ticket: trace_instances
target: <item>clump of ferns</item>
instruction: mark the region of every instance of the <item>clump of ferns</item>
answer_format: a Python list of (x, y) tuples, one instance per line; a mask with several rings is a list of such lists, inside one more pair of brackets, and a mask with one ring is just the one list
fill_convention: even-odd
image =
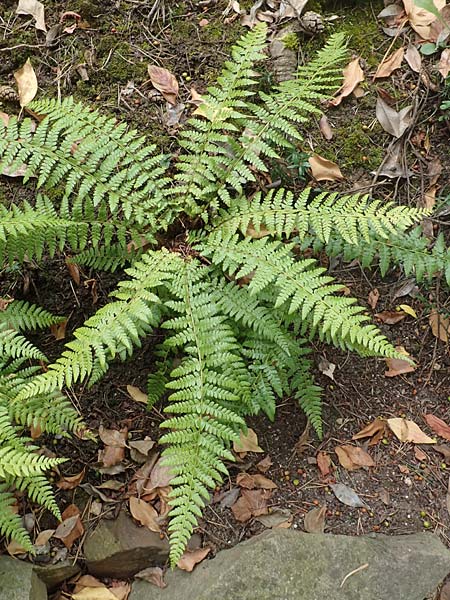
[[(341, 287), (313, 258), (307, 258), (299, 249), (311, 247), (369, 264), (378, 260), (384, 272), (394, 263), (421, 278), (449, 268), (448, 252), (440, 240), (430, 249), (419, 228), (409, 229), (427, 211), (373, 201), (366, 196), (303, 192), (295, 196), (284, 188), (266, 193), (257, 190), (258, 174), (268, 172), (267, 165), (301, 141), (301, 127), (340, 86), (342, 66), (346, 58), (345, 39), (335, 34), (311, 62), (299, 68), (297, 78), (274, 87), (270, 92), (258, 91), (258, 64), (265, 59), (266, 27), (259, 24), (236, 44), (216, 85), (210, 88), (180, 136), (180, 154), (170, 160), (133, 130), (70, 99), (34, 101), (30, 108), (43, 118), (34, 132), (30, 120), (11, 120), (0, 138), (0, 168), (26, 166), (25, 179), (36, 175), (38, 192), (35, 203), (0, 209), (0, 255), (6, 260), (36, 259), (65, 249), (79, 265), (112, 270), (129, 265), (111, 300), (76, 330), (60, 358), (18, 392), (17, 401), (53, 393), (82, 380), (99, 381), (115, 358), (125, 360), (157, 326), (167, 334), (154, 350), (157, 360), (148, 379), (149, 406), (164, 399), (167, 418), (162, 424), (165, 460), (173, 472), (169, 529), (172, 565), (177, 563), (213, 489), (227, 473), (226, 461), (233, 460), (232, 444), (245, 429), (245, 417), (263, 411), (273, 420), (278, 399), (289, 396), (298, 401), (319, 435), (322, 431), (320, 390), (311, 376), (308, 346), (312, 337), (364, 356), (395, 357), (397, 352), (353, 298), (342, 296)], [(60, 201), (50, 200), (44, 190), (62, 188)]]

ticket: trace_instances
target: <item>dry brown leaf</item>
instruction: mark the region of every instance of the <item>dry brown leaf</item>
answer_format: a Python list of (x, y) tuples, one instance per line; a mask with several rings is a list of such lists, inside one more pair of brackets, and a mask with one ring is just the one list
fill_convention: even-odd
[(428, 458), (425, 452), (418, 447), (416, 445), (414, 448), (414, 455), (417, 460), (421, 462), (422, 462), (428, 459)]
[(250, 428), (248, 428), (246, 436), (241, 430), (240, 434), (240, 438), (239, 442), (233, 442), (233, 448), (235, 452), (240, 453), (247, 452), (262, 453), (265, 451), (259, 447), (257, 434)]
[(103, 583), (101, 587), (85, 587), (71, 596), (72, 600), (117, 600), (117, 598)]
[(405, 107), (398, 112), (392, 107), (387, 104), (383, 99), (379, 97), (376, 104), (376, 116), (383, 129), (394, 137), (399, 138), (403, 135), (411, 123), (411, 116), (412, 104)]
[(35, 546), (44, 546), (53, 536), (56, 530), (52, 529), (47, 529), (49, 530), (44, 530), (39, 533), (34, 543)]
[(287, 529), (292, 525), (293, 517), (292, 513), (287, 509), (280, 508), (276, 508), (267, 514), (255, 518), (255, 520), (259, 522), (268, 528), (282, 528)]
[(391, 54), (379, 65), (377, 70), (374, 76), (374, 79), (388, 77), (392, 74), (392, 72), (401, 67), (405, 53), (404, 47), (398, 49)]
[(189, 102), (193, 104), (198, 107), (199, 106), (204, 102), (204, 99), (202, 95), (198, 93), (194, 87), (190, 87), (191, 98)]
[(344, 178), (338, 165), (335, 163), (317, 154), (313, 154), (309, 159), (309, 163), (311, 170), (312, 177), (318, 181), (335, 181), (344, 179)]
[(271, 497), (272, 493), (271, 490), (249, 490), (243, 489), (241, 496), (231, 508), (233, 514), (238, 521), (242, 522), (246, 522), (253, 516), (259, 516), (264, 514), (268, 514), (268, 501)]
[(333, 132), (327, 117), (324, 113), (319, 121), (319, 127), (322, 134), (324, 138), (328, 141), (330, 141), (333, 137)]
[(126, 428), (119, 430), (112, 429), (108, 429), (100, 425), (99, 430), (99, 436), (103, 443), (107, 446), (119, 447), (124, 448), (126, 446), (128, 431)]
[(306, 513), (304, 517), (304, 527), (306, 532), (311, 533), (324, 533), (325, 527), (325, 522), (327, 510), (327, 506), (323, 504), (323, 506), (313, 509)]
[(422, 58), (420, 53), (417, 48), (413, 44), (409, 44), (404, 56), (406, 61), (410, 67), (414, 72), (420, 73), (422, 69)]
[(437, 187), (438, 186), (434, 185), (429, 188), (425, 190), (423, 199), (421, 203), (423, 207), (429, 209), (433, 209), (436, 203), (436, 197)]
[(47, 31), (45, 21), (45, 12), (44, 5), (40, 1), (36, 0), (19, 0), (19, 3), (15, 13), (18, 15), (28, 15), (32, 16), (35, 20), (35, 25), (36, 29), (46, 32)]
[(389, 311), (387, 310), (380, 313), (375, 314), (375, 317), (382, 322), (388, 325), (393, 325), (401, 321), (406, 317), (406, 313), (402, 311)]
[(164, 574), (163, 570), (159, 567), (150, 567), (141, 571), (133, 576), (138, 579), (142, 579), (152, 584), (161, 589), (168, 587), (164, 580)]
[(148, 404), (148, 395), (143, 392), (137, 387), (131, 385), (127, 385), (126, 388), (128, 393), (132, 398), (134, 400), (139, 403), (142, 403), (146, 405)]
[(80, 484), (84, 477), (85, 473), (85, 468), (79, 473), (72, 476), (61, 476), (60, 480), (55, 484), (59, 489), (68, 490), (75, 489)]
[[(417, 6), (413, 0), (403, 0), (404, 9), (411, 26), (420, 36), (423, 40), (428, 40), (430, 35), (430, 25), (436, 20), (436, 16), (424, 9)], [(446, 5), (446, 0), (434, 0), (435, 7), (440, 11)]]
[(344, 98), (352, 93), (355, 89), (364, 79), (364, 73), (360, 65), (360, 60), (359, 57), (353, 60), (344, 68), (343, 73), (344, 78), (342, 87), (337, 91), (337, 96), (328, 103), (333, 106), (338, 106)]
[(50, 330), (56, 341), (62, 340), (65, 339), (68, 320), (65, 320), (59, 323), (55, 323), (50, 326)]
[(80, 271), (78, 267), (75, 263), (71, 262), (69, 258), (67, 258), (65, 262), (66, 262), (66, 266), (69, 273), (73, 281), (78, 285), (80, 285), (81, 281)]
[(356, 470), (363, 467), (370, 467), (375, 466), (375, 463), (371, 456), (361, 448), (349, 445), (342, 445), (335, 448), (335, 451), (338, 456), (339, 461), (342, 466), (349, 471)]
[(24, 107), (34, 99), (38, 89), (38, 84), (36, 75), (29, 58), (21, 68), (14, 72), (14, 77), (17, 83), (20, 102), (20, 106)]
[(372, 446), (378, 443), (385, 436), (386, 430), (386, 421), (379, 418), (377, 418), (352, 437), (353, 440), (357, 440), (369, 437), (373, 438), (369, 442), (369, 446)]
[(370, 307), (374, 310), (375, 309), (379, 299), (380, 295), (379, 290), (375, 288), (369, 292), (368, 299), (368, 303)]
[(154, 65), (148, 65), (148, 71), (153, 85), (163, 96), (170, 104), (175, 105), (179, 89), (178, 83), (174, 75), (164, 68), (158, 67)]
[(268, 454), (267, 456), (256, 464), (256, 467), (260, 472), (265, 473), (269, 470), (273, 463), (270, 456)]
[(450, 441), (450, 426), (441, 419), (432, 414), (425, 414), (424, 418), (431, 429), (439, 436), (449, 441)]
[(128, 600), (131, 590), (131, 584), (123, 582), (117, 582), (113, 581), (110, 588), (108, 588), (113, 594), (117, 600)]
[(419, 444), (435, 444), (437, 440), (434, 440), (428, 436), (421, 430), (417, 424), (412, 421), (401, 418), (393, 418), (386, 420), (391, 430), (398, 439), (402, 442), (409, 442)]
[[(413, 372), (415, 371), (416, 367), (406, 360), (404, 360), (397, 358), (387, 358), (386, 362), (388, 369), (385, 373), (385, 377), (392, 377)], [(400, 353), (405, 355), (406, 358), (410, 356), (403, 346), (396, 346), (396, 350)]]
[(450, 333), (450, 319), (446, 318), (441, 315), (434, 309), (430, 312), (429, 321), (433, 335), (437, 338), (446, 343), (449, 341)]
[(438, 444), (433, 446), (433, 449), (438, 452), (444, 456), (444, 460), (450, 462), (450, 446), (448, 445), (442, 444)]
[(129, 500), (129, 506), (132, 516), (151, 531), (159, 533), (161, 530), (158, 520), (159, 515), (155, 509), (151, 505), (136, 497), (132, 496)]
[(62, 514), (62, 521), (53, 535), (54, 538), (60, 539), (69, 550), (72, 546), (74, 542), (84, 534), (84, 527), (81, 521), (79, 508), (73, 504), (71, 504), (66, 508)]
[(317, 455), (317, 465), (321, 473), (322, 477), (325, 477), (331, 473), (331, 460), (330, 455), (322, 451), (320, 451)]
[(6, 113), (2, 111), (0, 111), (0, 121), (6, 126), (8, 126), (10, 118), (10, 116)]
[(251, 475), (247, 473), (241, 473), (237, 475), (236, 484), (242, 488), (251, 489), (274, 489), (278, 487), (274, 482), (263, 475), (257, 474)]
[(204, 560), (210, 551), (210, 547), (206, 547), (191, 551), (187, 550), (181, 557), (177, 564), (177, 567), (187, 572), (191, 572), (197, 564)]
[(171, 472), (171, 468), (167, 465), (165, 463), (163, 458), (160, 458), (153, 467), (151, 471), (150, 476), (149, 486), (146, 486), (146, 492), (159, 488), (164, 488), (170, 485), (173, 476)]
[(308, 420), (305, 427), (305, 428), (301, 435), (299, 439), (294, 446), (294, 450), (297, 454), (301, 454), (305, 451), (308, 446), (310, 442), (310, 424)]

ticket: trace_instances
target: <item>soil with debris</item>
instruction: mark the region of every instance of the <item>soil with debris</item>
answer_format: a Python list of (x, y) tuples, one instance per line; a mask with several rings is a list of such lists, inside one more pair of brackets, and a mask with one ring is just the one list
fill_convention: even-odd
[[(277, 524), (303, 529), (307, 512), (323, 506), (324, 527), (327, 532), (358, 535), (374, 531), (395, 535), (427, 530), (435, 531), (450, 548), (447, 495), (450, 466), (450, 446), (440, 437), (437, 444), (418, 445), (400, 442), (387, 427), (373, 446), (369, 436), (357, 442), (374, 460), (375, 466), (350, 470), (342, 466), (335, 447), (353, 445), (352, 436), (379, 417), (410, 419), (431, 437), (434, 433), (423, 419), (426, 413), (450, 422), (450, 360), (448, 344), (434, 336), (428, 318), (433, 307), (445, 316), (450, 310), (447, 289), (439, 277), (429, 284), (416, 285), (395, 269), (382, 279), (378, 271), (363, 271), (358, 264), (324, 263), (370, 313), (395, 345), (404, 347), (417, 363), (416, 371), (387, 378), (385, 361), (360, 358), (317, 343), (312, 356), (317, 380), (324, 388), (324, 437), (321, 441), (309, 430), (299, 407), (289, 398), (280, 402), (274, 424), (261, 416), (249, 421), (263, 453), (243, 453), (229, 466), (230, 478), (215, 494), (198, 529), (213, 554), (265, 529), (257, 517), (239, 521), (233, 508), (242, 487), (235, 482), (244, 473), (263, 474), (277, 486), (264, 495), (269, 512), (279, 516)], [(226, 0), (192, 2), (134, 1), (44, 0), (47, 27), (56, 37), (48, 43), (33, 25), (33, 18), (15, 15), (16, 2), (5, 0), (0, 7), (0, 86), (14, 86), (13, 73), (30, 57), (37, 73), (40, 97), (72, 96), (126, 121), (153, 140), (161, 150), (176, 151), (176, 135), (190, 109), (191, 87), (201, 94), (216, 78), (232, 44), (245, 30), (238, 15)], [(322, 138), (318, 122), (312, 120), (304, 134), (304, 145), (296, 156), (287, 156), (271, 177), (290, 181), (291, 188), (302, 189), (309, 177), (304, 168), (304, 154), (316, 153), (338, 164), (345, 180), (321, 184), (337, 191), (362, 191), (378, 198), (413, 205), (446, 201), (450, 163), (448, 145), (449, 121), (440, 106), (450, 92), (437, 69), (438, 55), (424, 56), (418, 73), (405, 62), (388, 77), (373, 79), (379, 66), (393, 52), (416, 42), (411, 27), (393, 38), (385, 33), (390, 26), (376, 17), (384, 7), (384, 2), (310, 2), (324, 17), (325, 31), (310, 37), (299, 33), (299, 45), (295, 49), (300, 61), (307, 60), (332, 31), (346, 31), (352, 56), (360, 57), (365, 76), (357, 95), (346, 96), (338, 107), (325, 109), (333, 139)], [(36, 302), (48, 309), (69, 318), (64, 340), (56, 341), (50, 332), (32, 338), (51, 360), (58, 356), (75, 328), (104, 303), (122, 273), (111, 275), (87, 270), (82, 272), (80, 286), (73, 282), (62, 258), (37, 266), (33, 264), (0, 272), (0, 295)], [(103, 381), (91, 389), (77, 388), (71, 396), (91, 430), (127, 428), (128, 441), (159, 438), (158, 425), (163, 418), (160, 405), (149, 413), (127, 393), (128, 384), (144, 390), (152, 359), (153, 337), (125, 363), (114, 363)], [(49, 439), (44, 441), (54, 453), (70, 458), (60, 469), (62, 475), (74, 475), (85, 469), (84, 482), (95, 488), (114, 478), (122, 484), (118, 489), (102, 489), (102, 509), (97, 515), (88, 508), (96, 498), (82, 487), (57, 492), (62, 511), (72, 503), (83, 511), (86, 527), (93, 527), (99, 519), (115, 516), (125, 502), (128, 485), (140, 465), (127, 456), (120, 474), (102, 473), (98, 471), (98, 444), (92, 441)], [(185, 108), (179, 121), (170, 122), (165, 103), (149, 82), (148, 63), (167, 68), (176, 76)], [(376, 118), (375, 106), (379, 97), (398, 110), (412, 104), (412, 123), (398, 144)], [(337, 482), (350, 486), (366, 506), (354, 509), (337, 500), (332, 487)], [(11, 201), (31, 192), (16, 179), (1, 177), (0, 193)], [(445, 215), (426, 224), (430, 235), (449, 231)], [(39, 513), (35, 532), (57, 525), (47, 514)], [(392, 178), (386, 169), (386, 157), (394, 149), (394, 162), (389, 165), (406, 176)], [(388, 324), (398, 305), (407, 305), (403, 320)], [(17, 114), (17, 105), (5, 98), (0, 110)], [(22, 498), (19, 509), (26, 513), (35, 509)], [(71, 548), (71, 556), (82, 556), (82, 544)], [(240, 8), (248, 13), (254, 2), (240, 1)], [(269, 81), (273, 76), (269, 69), (262, 74)], [(379, 298), (375, 306), (373, 290), (378, 289)]]

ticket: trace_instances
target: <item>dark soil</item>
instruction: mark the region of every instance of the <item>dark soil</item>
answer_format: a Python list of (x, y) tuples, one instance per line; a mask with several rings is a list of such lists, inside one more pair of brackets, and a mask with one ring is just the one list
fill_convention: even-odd
[[(395, 535), (425, 530), (436, 531), (450, 548), (449, 521), (446, 500), (450, 461), (432, 447), (422, 446), (419, 458), (413, 444), (402, 444), (390, 433), (378, 444), (367, 449), (377, 464), (375, 468), (348, 471), (340, 466), (334, 448), (350, 441), (353, 435), (377, 417), (406, 417), (432, 435), (422, 416), (429, 412), (449, 422), (450, 382), (449, 346), (434, 338), (427, 319), (432, 306), (450, 310), (447, 289), (441, 280), (418, 286), (414, 296), (393, 298), (405, 279), (401, 271), (393, 271), (383, 280), (377, 271), (363, 272), (358, 265), (333, 264), (332, 272), (372, 314), (408, 303), (416, 312), (419, 318), (408, 317), (398, 324), (380, 326), (394, 344), (403, 345), (419, 364), (416, 372), (388, 379), (385, 361), (361, 358), (316, 344), (313, 356), (316, 378), (324, 389), (324, 437), (321, 441), (311, 432), (299, 451), (296, 445), (306, 426), (304, 414), (289, 397), (280, 402), (274, 424), (261, 416), (251, 420), (250, 425), (256, 432), (264, 455), (249, 455), (230, 467), (230, 478), (217, 493), (234, 488), (236, 475), (243, 471), (256, 472), (256, 463), (268, 453), (274, 463), (266, 475), (278, 485), (270, 500), (271, 508), (288, 508), (293, 516), (292, 527), (302, 529), (304, 513), (317, 506), (327, 505), (326, 531), (356, 535), (377, 531)], [(159, 2), (159, 10), (152, 13), (151, 3), (118, 0), (109, 2), (78, 0), (45, 2), (48, 27), (56, 24), (65, 9), (80, 13), (84, 27), (64, 36), (49, 49), (27, 18), (14, 16), (16, 3), (8, 0), (0, 5), (0, 84), (13, 84), (12, 72), (31, 57), (38, 76), (41, 96), (73, 96), (127, 121), (141, 133), (148, 134), (167, 152), (176, 150), (176, 131), (165, 126), (165, 107), (148, 82), (147, 63), (168, 67), (177, 77), (184, 102), (188, 99), (191, 86), (201, 93), (215, 79), (230, 45), (243, 31), (238, 19), (224, 27), (222, 13), (228, 2)], [(360, 189), (380, 198), (414, 205), (421, 200), (428, 183), (427, 169), (433, 158), (441, 160), (444, 175), (450, 171), (447, 125), (438, 119), (443, 89), (430, 61), (426, 66), (436, 89), (427, 89), (415, 74), (405, 68), (379, 84), (370, 78), (392, 41), (383, 34), (375, 17), (384, 3), (374, 2), (355, 9), (352, 3), (337, 3), (327, 14), (338, 12), (339, 20), (329, 22), (327, 31), (348, 30), (351, 50), (366, 60), (365, 96), (358, 101), (350, 98), (327, 115), (337, 133), (331, 143), (322, 140), (315, 121), (305, 133), (305, 151), (313, 150), (339, 163), (346, 178), (343, 183), (329, 185), (339, 191)], [(73, 283), (62, 256), (38, 266), (33, 264), (0, 272), (0, 295), (27, 299), (68, 318), (65, 342), (83, 321), (104, 303), (123, 273), (82, 272), (80, 286)], [(158, 438), (162, 406), (156, 406), (150, 413), (128, 397), (127, 384), (144, 388), (152, 363), (153, 337), (125, 363), (114, 363), (103, 381), (91, 389), (77, 388), (70, 395), (93, 432), (101, 425), (117, 429), (126, 424), (131, 439)], [(376, 173), (391, 140), (375, 120), (375, 101), (380, 87), (405, 105), (416, 99), (419, 105), (415, 126), (405, 144), (406, 159), (414, 174), (407, 179), (391, 180)], [(207, 508), (198, 530), (214, 553), (262, 530), (264, 525), (254, 520), (239, 524), (229, 509), (214, 503)], [(113, 477), (96, 471), (98, 445), (93, 441), (44, 440), (56, 454), (70, 458), (60, 471), (71, 475), (87, 467), (85, 480), (95, 486)], [(352, 509), (338, 502), (328, 485), (336, 481), (347, 484), (367, 503), (369, 509)], [(17, 180), (0, 179), (0, 194), (11, 202), (33, 192), (30, 188), (24, 189)], [(56, 342), (50, 332), (32, 338), (51, 359), (59, 357), (65, 341)], [(138, 465), (128, 459), (125, 472), (112, 476), (123, 482), (123, 490), (103, 492), (114, 500), (121, 500)], [(85, 505), (88, 499), (83, 489), (58, 493), (62, 509), (72, 502)], [(323, 478), (316, 463), (319, 450), (331, 455), (332, 473)], [(325, 35), (301, 41), (301, 55), (306, 58), (325, 40)], [(334, 381), (323, 375), (317, 367), (322, 357), (335, 364)], [(375, 312), (368, 308), (367, 297), (375, 286), (381, 294)], [(440, 179), (438, 195), (444, 199), (448, 182), (446, 174)], [(435, 231), (449, 232), (445, 222), (435, 223)], [(41, 530), (53, 524), (46, 515), (39, 524)], [(0, 110), (17, 113), (17, 107), (6, 103)], [(89, 79), (84, 82), (78, 66), (86, 68)], [(296, 188), (306, 185), (299, 177), (293, 183)], [(118, 511), (121, 502), (104, 510)], [(198, 25), (203, 18), (208, 20), (206, 27)], [(244, 9), (253, 3), (240, 2)]]

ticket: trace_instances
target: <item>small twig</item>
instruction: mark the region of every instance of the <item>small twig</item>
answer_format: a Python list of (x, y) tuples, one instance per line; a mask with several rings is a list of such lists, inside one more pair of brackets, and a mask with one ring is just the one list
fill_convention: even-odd
[(0, 48), (0, 52), (4, 52), (11, 51), (16, 49), (25, 48), (43, 48), (47, 47), (47, 44), (39, 44), (35, 45), (25, 44), (18, 44), (18, 45), (11, 47), (4, 48)]
[(348, 578), (357, 573), (369, 567), (369, 563), (366, 563), (364, 564), (352, 571), (347, 574), (344, 578), (341, 584), (340, 583), (340, 588), (342, 588)]

